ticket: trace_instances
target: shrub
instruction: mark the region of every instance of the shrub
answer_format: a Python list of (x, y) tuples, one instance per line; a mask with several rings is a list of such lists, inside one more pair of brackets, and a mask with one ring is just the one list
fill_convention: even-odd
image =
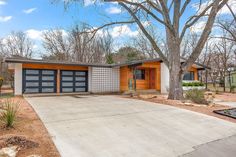
[(8, 128), (11, 127), (13, 127), (16, 121), (20, 103), (18, 101), (17, 103), (10, 99), (6, 99), (3, 103), (2, 106), (2, 110), (0, 114), (0, 120), (3, 125)]
[(204, 91), (202, 90), (192, 89), (194, 90), (190, 90), (186, 92), (185, 97), (185, 98), (190, 100), (194, 102), (194, 103), (201, 104), (208, 104), (208, 103), (205, 98), (204, 95)]
[(231, 93), (232, 92), (235, 92), (236, 86), (232, 85), (230, 88)]
[(198, 81), (194, 82), (184, 82), (183, 81), (182, 86), (188, 87), (199, 86), (204, 86), (204, 83), (200, 82), (196, 82)]

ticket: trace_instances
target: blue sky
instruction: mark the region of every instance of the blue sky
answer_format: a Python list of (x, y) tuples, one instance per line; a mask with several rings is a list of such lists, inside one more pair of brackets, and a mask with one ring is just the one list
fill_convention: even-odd
[[(23, 31), (28, 33), (29, 37), (35, 40), (39, 40), (40, 31), (58, 28), (60, 29), (67, 30), (71, 28), (75, 24), (82, 22), (84, 22), (96, 27), (105, 23), (112, 20), (119, 20), (128, 15), (121, 12), (121, 10), (117, 4), (97, 4), (95, 5), (91, 3), (91, 0), (85, 0), (85, 5), (79, 4), (75, 4), (71, 5), (65, 10), (62, 0), (57, 0), (58, 2), (52, 4), (53, 0), (0, 0), (0, 37), (3, 38), (8, 35), (12, 31)], [(124, 36), (132, 37), (137, 35), (137, 27), (131, 26), (122, 26), (126, 29), (122, 32)], [(115, 40), (121, 40), (119, 32), (120, 27), (116, 27), (110, 30)], [(183, 20), (187, 19), (188, 15), (194, 13), (195, 9), (190, 5), (187, 10), (183, 17)], [(195, 27), (195, 31), (201, 31), (204, 25), (204, 21), (200, 21)], [(223, 14), (228, 15), (229, 12), (226, 10)], [(195, 3), (199, 0), (193, 0), (193, 3)], [(160, 28), (158, 28), (160, 32), (164, 31)], [(236, 9), (235, 2), (233, 9)], [(234, 0), (230, 0), (231, 2), (236, 1)], [(35, 42), (38, 43), (38, 41)]]

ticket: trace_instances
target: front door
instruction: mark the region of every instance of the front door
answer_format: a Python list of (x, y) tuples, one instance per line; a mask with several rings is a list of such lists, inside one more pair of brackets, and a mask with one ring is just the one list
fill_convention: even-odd
[(156, 82), (155, 77), (155, 73), (156, 75), (155, 69), (150, 69), (149, 72), (149, 88), (151, 89), (155, 89), (155, 80)]

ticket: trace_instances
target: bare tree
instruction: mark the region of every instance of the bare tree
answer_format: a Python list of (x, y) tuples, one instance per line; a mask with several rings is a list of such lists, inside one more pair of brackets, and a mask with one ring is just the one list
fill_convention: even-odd
[(69, 60), (70, 56), (71, 43), (70, 43), (65, 35), (64, 33), (63, 35), (63, 30), (57, 29), (53, 30), (47, 31), (43, 33), (43, 46), (49, 55), (47, 54), (43, 57), (46, 59), (48, 55), (49, 60), (50, 59), (61, 60)]
[[(43, 45), (48, 54), (44, 55), (43, 58), (46, 59), (63, 60), (72, 61), (87, 62), (91, 62), (100, 63), (105, 62), (104, 56), (112, 51), (112, 39), (109, 33), (103, 32), (94, 36), (92, 35), (94, 34), (86, 33), (82, 33), (86, 31), (84, 30), (90, 29), (85, 25), (84, 24), (81, 28), (77, 25), (70, 30), (66, 32), (63, 30), (57, 29), (48, 31), (43, 34)], [(93, 36), (93, 38), (90, 37)]]
[[(225, 91), (225, 84), (226, 74), (227, 76), (230, 72), (230, 66), (232, 63), (233, 54), (235, 49), (235, 44), (232, 42), (228, 42), (228, 40), (224, 38), (224, 37), (226, 34), (225, 32), (223, 35), (223, 38), (216, 44), (215, 43), (216, 52), (218, 55), (218, 61), (217, 66), (220, 71), (220, 74), (223, 85), (224, 93)], [(231, 86), (231, 79), (229, 76), (230, 88)]]
[[(144, 35), (148, 40), (152, 46), (155, 51), (166, 65), (169, 69), (170, 78), (169, 85), (169, 99), (182, 99), (183, 96), (182, 83), (183, 74), (187, 71), (196, 60), (200, 54), (207, 40), (213, 26), (216, 16), (218, 12), (229, 0), (220, 0), (208, 1), (207, 5), (202, 6), (200, 2), (199, 8), (196, 14), (190, 15), (185, 13), (187, 7), (191, 4), (191, 0), (155, 0), (134, 1), (124, 0), (105, 0), (105, 2), (117, 2), (124, 10), (130, 16), (129, 19), (122, 21), (117, 21), (109, 23), (95, 29), (93, 32), (95, 32), (99, 29), (116, 24), (136, 24)], [(202, 32), (199, 36), (196, 46), (192, 51), (184, 64), (181, 63), (181, 47), (181, 43), (188, 29), (199, 21), (203, 16), (206, 21), (205, 27), (204, 27)], [(152, 21), (152, 25), (164, 26), (165, 32), (166, 41), (168, 49), (168, 56), (161, 50), (160, 46), (152, 36), (149, 31), (143, 24), (143, 21)], [(186, 22), (182, 21), (181, 17), (185, 14), (188, 18)], [(72, 0), (67, 2), (78, 2), (81, 0)], [(182, 28), (182, 23), (184, 23)], [(202, 2), (201, 0), (198, 1)]]
[[(142, 55), (148, 58), (155, 58), (159, 57), (158, 53), (156, 52), (146, 37), (146, 35), (145, 37), (141, 31), (139, 31), (138, 35), (133, 38), (132, 39), (132, 46), (133, 46), (137, 49), (142, 53), (144, 54)], [(154, 32), (156, 31), (153, 27), (149, 26), (147, 27), (151, 28), (149, 30), (151, 36), (152, 34), (152, 38), (156, 40), (156, 42), (160, 42), (160, 45), (164, 45), (162, 47), (162, 49), (166, 48), (164, 43), (163, 40), (158, 40), (156, 39), (161, 39), (161, 37), (158, 32)]]
[(12, 32), (8, 37), (1, 39), (0, 44), (0, 46), (1, 54), (5, 56), (10, 56), (14, 55), (29, 58), (31, 58), (33, 53), (33, 43), (27, 36), (24, 32), (18, 31), (20, 32)]

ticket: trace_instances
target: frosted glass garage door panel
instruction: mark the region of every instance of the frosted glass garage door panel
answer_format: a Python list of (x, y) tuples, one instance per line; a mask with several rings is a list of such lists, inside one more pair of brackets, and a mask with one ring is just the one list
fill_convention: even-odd
[(52, 70), (42, 70), (42, 74), (45, 75), (54, 75), (54, 71)]
[(71, 82), (62, 82), (62, 86), (67, 87), (67, 86), (72, 87), (73, 85), (73, 83)]
[(73, 75), (73, 71), (62, 71), (62, 75)]
[(38, 87), (39, 86), (39, 82), (26, 82), (26, 87)]
[(25, 73), (28, 74), (38, 75), (39, 74), (39, 70), (26, 70)]
[(86, 86), (86, 83), (84, 82), (76, 82), (76, 86)]
[(75, 72), (75, 75), (85, 76), (86, 74), (86, 72)]
[(26, 76), (26, 81), (38, 81), (39, 80), (39, 76)]
[(39, 88), (25, 88), (25, 93), (38, 93), (39, 92)]
[(73, 92), (73, 88), (62, 88), (62, 92)]
[(54, 79), (54, 76), (42, 76), (42, 80), (45, 81), (54, 81), (55, 77)]
[(46, 86), (50, 87), (54, 87), (54, 82), (42, 82), (42, 86), (45, 87)]
[(75, 80), (78, 81), (86, 81), (86, 78), (84, 77), (76, 77)]
[(85, 92), (86, 90), (86, 88), (75, 88), (75, 92)]
[(42, 88), (42, 92), (45, 93), (50, 93), (54, 92), (54, 88)]
[(67, 77), (63, 76), (62, 79), (62, 81), (73, 81), (73, 77)]

